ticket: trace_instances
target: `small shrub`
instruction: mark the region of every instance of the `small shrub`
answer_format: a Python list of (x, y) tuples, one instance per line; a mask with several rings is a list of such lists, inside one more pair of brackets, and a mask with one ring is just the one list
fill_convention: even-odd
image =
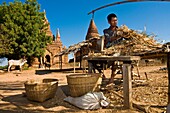
[(4, 66), (0, 66), (0, 70), (7, 69), (8, 67), (8, 65)]
[(29, 69), (29, 65), (26, 63), (25, 63), (22, 68), (24, 70), (28, 70)]

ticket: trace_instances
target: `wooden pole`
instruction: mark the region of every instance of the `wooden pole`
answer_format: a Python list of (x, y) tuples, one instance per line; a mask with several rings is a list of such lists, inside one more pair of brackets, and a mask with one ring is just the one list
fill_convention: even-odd
[(146, 2), (149, 1), (147, 2), (152, 1), (165, 1), (169, 2), (169, 0), (128, 0), (124, 1), (116, 2), (109, 4), (105, 5), (95, 9), (88, 13), (88, 15), (91, 14), (95, 15), (94, 14), (95, 12), (104, 8), (117, 5), (126, 3), (139, 2), (143, 2), (144, 1)]
[(42, 56), (40, 58), (40, 68), (42, 68), (43, 67)]
[(74, 74), (75, 72), (75, 67), (76, 57), (75, 53), (73, 53), (74, 55)]
[(132, 82), (131, 73), (132, 75), (131, 70), (131, 61), (126, 61), (128, 62), (123, 62), (123, 91), (124, 103), (124, 107), (128, 109), (131, 109), (132, 107), (132, 97), (131, 99), (132, 93)]
[(82, 55), (83, 57), (82, 52), (82, 48), (80, 48), (80, 68), (82, 68)]
[(88, 73), (92, 73), (93, 65), (88, 59)]
[(103, 36), (102, 35), (101, 42), (101, 51), (103, 51), (104, 45), (104, 41), (105, 37)]
[(167, 55), (167, 62), (168, 76), (168, 104), (170, 104), (170, 52), (168, 52)]

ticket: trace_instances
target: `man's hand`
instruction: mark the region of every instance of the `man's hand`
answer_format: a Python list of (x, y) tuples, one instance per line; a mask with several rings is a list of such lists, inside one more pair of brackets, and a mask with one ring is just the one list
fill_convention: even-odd
[(121, 37), (111, 37), (110, 42), (111, 40), (111, 42), (116, 40), (120, 38)]

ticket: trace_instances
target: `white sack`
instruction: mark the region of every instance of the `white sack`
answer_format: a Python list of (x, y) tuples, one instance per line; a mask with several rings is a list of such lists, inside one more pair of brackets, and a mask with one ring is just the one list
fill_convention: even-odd
[(78, 107), (82, 109), (91, 109), (89, 110), (98, 109), (102, 107), (105, 107), (109, 105), (109, 102), (105, 96), (104, 96), (102, 92), (91, 92), (89, 93), (88, 93), (80, 97), (73, 97), (69, 96), (64, 99), (64, 101), (66, 101), (73, 105)]

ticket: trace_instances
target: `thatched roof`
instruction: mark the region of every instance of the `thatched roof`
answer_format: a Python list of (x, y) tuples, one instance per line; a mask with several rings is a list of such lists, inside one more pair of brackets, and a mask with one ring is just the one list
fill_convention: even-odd
[(168, 52), (170, 52), (170, 44), (168, 43), (166, 43), (162, 45), (162, 48), (157, 49), (143, 52), (141, 52), (133, 54), (133, 55), (142, 56), (140, 57), (144, 59), (147, 58), (145, 59), (152, 58), (159, 58), (167, 55)]
[(61, 56), (59, 55), (69, 54), (71, 52), (76, 52), (77, 51), (84, 46), (91, 46), (91, 42), (94, 40), (99, 39), (99, 37), (93, 37), (95, 38), (91, 38), (88, 40), (83, 41), (73, 45), (69, 46), (68, 49), (67, 49), (63, 51), (62, 51), (56, 55), (54, 56)]

